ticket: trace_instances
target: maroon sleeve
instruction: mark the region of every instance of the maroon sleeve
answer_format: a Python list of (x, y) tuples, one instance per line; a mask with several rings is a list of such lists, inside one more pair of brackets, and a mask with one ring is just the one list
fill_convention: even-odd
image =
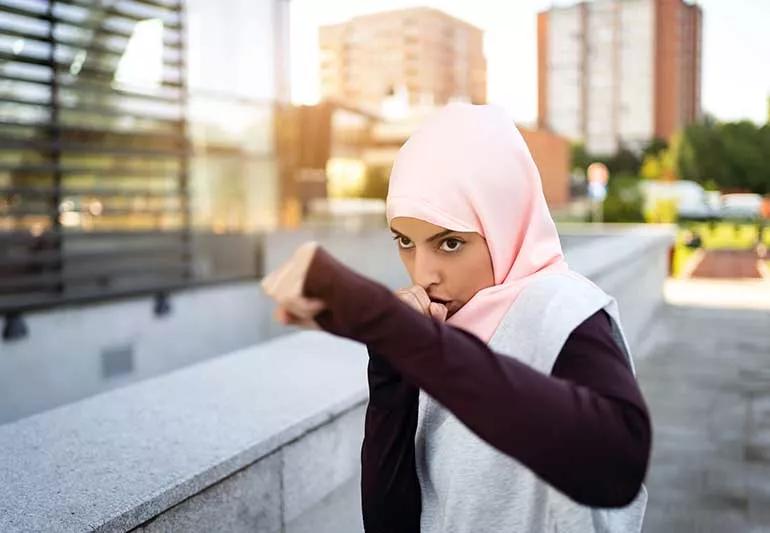
[(328, 308), (315, 317), (319, 325), (326, 331), (362, 342), (382, 357), (409, 383), (426, 391), (486, 442), (521, 462), (545, 481), (581, 504), (597, 507), (620, 507), (631, 502), (639, 490), (647, 470), (651, 441), (651, 430), (648, 412), (635, 380), (611, 337), (607, 315), (594, 315), (599, 334), (584, 333), (583, 328), (576, 329), (562, 351), (552, 376), (546, 375), (511, 357), (493, 352), (485, 342), (468, 332), (421, 314), (392, 294), (389, 289), (352, 271), (319, 247), (311, 263), (304, 288), (304, 295), (324, 299)]

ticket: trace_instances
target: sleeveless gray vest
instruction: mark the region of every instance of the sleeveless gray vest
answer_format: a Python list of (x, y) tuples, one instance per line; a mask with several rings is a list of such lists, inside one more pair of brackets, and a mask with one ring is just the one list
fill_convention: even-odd
[[(421, 533), (499, 533), (508, 532), (611, 533), (632, 533), (641, 531), (648, 493), (644, 485), (631, 505), (618, 509), (589, 508), (576, 503), (538, 478), (521, 463), (497, 450), (479, 438), (452, 414), (421, 389), (419, 396), (418, 424), (415, 439), (416, 464), (422, 497)], [(489, 346), (497, 352), (513, 357), (546, 374), (550, 374), (556, 359), (569, 334), (588, 317), (603, 307), (612, 319), (613, 335), (627, 358), (635, 375), (634, 363), (622, 329), (616, 301), (588, 279), (570, 270), (565, 273), (547, 274), (535, 280), (522, 291), (506, 314), (489, 342)], [(533, 416), (537, 416), (537, 406), (533, 406)]]

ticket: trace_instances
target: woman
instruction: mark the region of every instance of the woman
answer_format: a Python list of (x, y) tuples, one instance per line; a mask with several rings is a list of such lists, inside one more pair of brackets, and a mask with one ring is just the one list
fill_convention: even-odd
[(262, 282), (266, 292), (279, 302), (275, 315), (284, 323), (318, 328), (368, 345), (370, 394), (362, 450), (362, 504), (367, 532), (499, 532), (503, 531), (624, 532), (640, 531), (647, 498), (644, 482), (651, 448), (651, 426), (647, 407), (635, 380), (633, 362), (622, 330), (616, 302), (593, 283), (569, 269), (543, 195), (539, 175), (523, 139), (508, 115), (496, 105), (448, 104), (428, 119), (400, 149), (391, 173), (387, 201), (387, 219), (413, 286), (393, 294), (385, 287), (352, 272), (311, 241), (300, 247), (291, 259)]

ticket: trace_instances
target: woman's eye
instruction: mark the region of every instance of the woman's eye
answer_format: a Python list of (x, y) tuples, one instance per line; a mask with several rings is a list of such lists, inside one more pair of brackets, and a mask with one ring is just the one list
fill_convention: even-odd
[(399, 247), (404, 248), (411, 248), (411, 246), (409, 246), (410, 241), (411, 242), (408, 238), (399, 236), (397, 236), (393, 238), (395, 239), (393, 240), (397, 240)]
[[(451, 238), (443, 241), (441, 249), (445, 251), (452, 252), (456, 251), (462, 247), (463, 242), (458, 239)], [(448, 245), (447, 248), (443, 246)]]

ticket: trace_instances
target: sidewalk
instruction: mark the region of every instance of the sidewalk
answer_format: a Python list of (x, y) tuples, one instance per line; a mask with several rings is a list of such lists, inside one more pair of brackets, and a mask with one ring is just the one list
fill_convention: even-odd
[(668, 279), (664, 286), (664, 293), (667, 301), (672, 304), (678, 305), (719, 309), (743, 309), (770, 310), (770, 279), (716, 279), (692, 278), (690, 279)]
[(639, 379), (653, 416), (654, 429), (653, 454), (647, 481), (650, 496), (644, 532), (749, 532), (770, 531), (770, 283), (737, 281), (677, 280), (666, 285), (666, 292), (680, 305), (670, 305), (661, 316), (666, 325), (651, 355), (638, 363)]
[(692, 278), (760, 278), (761, 274), (758, 270), (757, 265), (759, 258), (757, 254), (754, 250), (707, 250), (702, 260), (697, 266), (692, 273)]

